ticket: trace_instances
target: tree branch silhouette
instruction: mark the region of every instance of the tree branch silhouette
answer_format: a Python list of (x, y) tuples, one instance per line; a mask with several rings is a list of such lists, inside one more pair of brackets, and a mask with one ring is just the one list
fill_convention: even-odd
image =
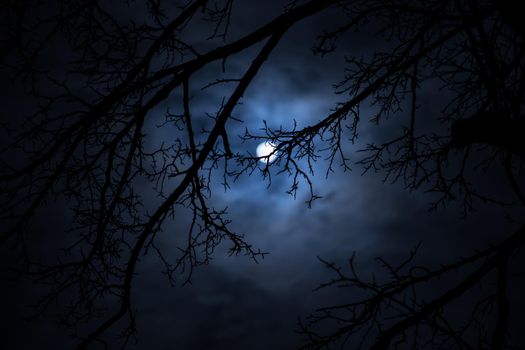
[[(0, 188), (2, 192), (0, 246), (5, 249), (18, 244), (24, 252), (25, 266), (19, 273), (49, 287), (49, 292), (38, 305), (42, 313), (55, 301), (74, 295), (62, 321), (68, 325), (88, 324), (89, 330), (80, 327), (79, 349), (103, 341), (109, 330), (124, 323), (124, 346), (135, 332), (132, 290), (139, 260), (150, 251), (158, 255), (171, 282), (182, 272), (189, 282), (194, 268), (207, 263), (221, 242), (229, 245), (229, 254), (245, 254), (256, 260), (265, 255), (231, 229), (226, 210), (211, 207), (210, 200), (216, 186), (212, 180), (219, 172), (225, 184), (260, 168), (261, 158), (234, 149), (227, 127), (238, 104), (284, 35), (302, 21), (332, 8), (340, 20), (320, 35), (312, 51), (321, 56), (338, 53), (338, 45), (360, 28), (372, 30), (385, 47), (370, 57), (346, 56), (346, 68), (334, 90), (342, 101), (311, 125), (275, 129), (265, 124), (262, 132), (245, 131), (243, 141), (264, 140), (275, 144), (275, 161), (262, 166), (262, 174), (271, 182), (270, 167), (278, 169), (277, 175), (290, 177), (289, 193), (295, 196), (300, 185), (310, 189), (308, 205), (318, 198), (311, 177), (318, 159), (327, 159), (326, 174), (352, 168), (349, 145), (356, 143), (366, 118), (380, 129), (389, 120), (397, 121), (396, 128), (382, 139), (361, 149), (357, 164), (366, 172), (383, 172), (385, 181), (402, 182), (408, 190), (425, 190), (434, 195), (434, 209), (459, 199), (465, 215), (480, 201), (524, 210), (525, 200), (522, 187), (524, 162), (525, 40), (516, 14), (507, 2), (458, 0), (416, 2), (404, 0), (325, 0), (293, 1), (282, 13), (260, 27), (228, 41), (233, 0), (193, 0), (180, 6), (159, 1), (109, 4), (99, 1), (57, 1), (53, 5), (31, 0), (7, 3), (2, 29), (0, 60), (10, 78), (23, 83), (34, 109), (22, 124), (3, 127), (6, 141), (1, 150)], [(354, 348), (388, 349), (406, 345), (468, 349), (480, 348), (465, 335), (482, 317), (488, 305), (495, 305), (498, 314), (488, 346), (499, 350), (509, 346), (508, 263), (524, 242), (523, 222), (516, 232), (492, 247), (436, 269), (412, 265), (413, 254), (400, 267), (379, 259), (391, 276), (387, 282), (361, 280), (351, 258), (349, 275), (336, 265), (323, 260), (337, 278), (321, 287), (350, 287), (372, 295), (348, 304), (323, 307), (300, 326), (307, 340), (304, 348), (325, 348), (352, 339)], [(51, 261), (36, 259), (28, 252), (35, 218), (49, 203), (64, 199), (72, 209), (71, 244)], [(472, 316), (464, 327), (456, 327), (443, 310), (495, 274), (497, 281), (496, 292), (472, 306)], [(483, 170), (501, 168), (508, 175), (509, 191), (519, 203), (509, 203), (509, 196), (494, 197), (475, 184), (474, 178)], [(449, 95), (448, 104), (438, 114), (420, 112), (422, 89), (437, 80)], [(198, 85), (205, 91), (220, 87), (223, 100), (217, 103), (215, 115), (196, 114), (192, 99)], [(428, 301), (421, 299), (419, 287), (462, 270), (462, 280)], [(177, 238), (179, 255), (167, 257), (158, 244), (158, 236), (171, 234)], [(234, 78), (224, 77), (228, 61), (238, 56), (249, 64)], [(189, 219), (184, 229), (170, 230), (166, 222), (184, 215)], [(169, 137), (158, 145), (151, 135), (152, 127), (169, 130)], [(46, 56), (58, 46), (66, 47), (55, 68)], [(205, 41), (192, 38), (191, 31), (209, 31)], [(327, 335), (315, 328), (326, 323), (334, 327)], [(211, 83), (200, 77), (206, 70), (215, 72)], [(144, 182), (153, 188), (154, 195), (141, 192)], [(111, 308), (101, 305), (107, 297), (115, 303)], [(162, 123), (157, 123), (160, 109), (166, 109)], [(146, 12), (131, 12), (131, 6), (140, 6)], [(364, 115), (362, 107), (371, 107), (372, 115)]]

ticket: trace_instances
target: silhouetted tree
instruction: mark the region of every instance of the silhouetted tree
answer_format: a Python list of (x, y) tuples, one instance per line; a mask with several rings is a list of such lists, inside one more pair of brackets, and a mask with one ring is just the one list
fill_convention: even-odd
[[(63, 294), (75, 296), (64, 315), (64, 321), (72, 326), (104, 316), (90, 334), (81, 334), (80, 349), (103, 339), (106, 331), (126, 318), (125, 343), (135, 330), (131, 291), (140, 256), (153, 250), (165, 264), (169, 279), (182, 270), (189, 278), (194, 267), (206, 263), (220, 242), (229, 242), (231, 254), (246, 254), (255, 259), (262, 254), (229, 228), (226, 213), (208, 205), (217, 172), (227, 181), (260, 167), (259, 158), (231, 148), (226, 126), (247, 88), (288, 29), (304, 19), (332, 7), (346, 24), (321, 35), (313, 51), (323, 56), (337, 51), (337, 43), (369, 22), (387, 49), (367, 59), (348, 57), (345, 75), (335, 89), (343, 101), (316, 124), (287, 130), (266, 128), (262, 134), (245, 133), (244, 140), (270, 140), (275, 146), (276, 161), (262, 168), (265, 177), (273, 166), (291, 178), (290, 193), (294, 194), (302, 180), (310, 188), (311, 200), (316, 199), (309, 176), (318, 157), (329, 159), (328, 173), (338, 166), (350, 168), (346, 143), (356, 141), (362, 120), (359, 107), (370, 104), (376, 107), (372, 121), (380, 126), (387, 117), (407, 118), (396, 134), (379, 144), (368, 144), (359, 163), (367, 170), (383, 171), (388, 181), (402, 181), (411, 190), (423, 188), (439, 194), (436, 207), (461, 197), (467, 213), (476, 200), (500, 202), (500, 198), (486, 196), (468, 180), (480, 165), (505, 168), (511, 189), (523, 207), (525, 199), (518, 182), (523, 170), (524, 38), (519, 19), (505, 1), (339, 1), (331, 0), (293, 1), (278, 17), (226, 44), (233, 0), (214, 1), (196, 0), (180, 6), (154, 0), (110, 5), (99, 1), (59, 1), (49, 4), (29, 0), (6, 2), (0, 56), (6, 74), (25, 82), (36, 106), (22, 126), (5, 125), (7, 143), (2, 150), (2, 220), (1, 245), (16, 244), (24, 247), (31, 238), (31, 221), (48, 200), (65, 199), (74, 213), (71, 230), (74, 240), (55, 261), (43, 262), (27, 254), (23, 274), (51, 287), (39, 306), (43, 310)], [(519, 228), (516, 233), (490, 248), (435, 270), (411, 267), (410, 260), (398, 267), (384, 262), (393, 277), (385, 283), (363, 280), (353, 271), (348, 275), (329, 262), (337, 277), (329, 285), (353, 287), (365, 291), (368, 296), (351, 304), (326, 307), (301, 327), (310, 340), (306, 347), (321, 348), (355, 335), (365, 340), (362, 344), (379, 350), (413, 341), (419, 348), (424, 335), (434, 347), (440, 340), (448, 347), (473, 348), (443, 313), (444, 308), (495, 270), (498, 276), (497, 290), (490, 300), (482, 300), (475, 307), (471, 322), (481, 320), (475, 313), (487, 303), (496, 302), (499, 315), (489, 344), (494, 348), (505, 348), (509, 307), (505, 294), (508, 258), (524, 243), (524, 228)], [(418, 94), (422, 85), (431, 80), (439, 80), (452, 95), (435, 128), (429, 119), (436, 116), (418, 113)], [(167, 219), (181, 212), (190, 216), (178, 256), (166, 257), (156, 243)], [(418, 299), (417, 286), (474, 263), (479, 266), (463, 280), (428, 303)], [(224, 97), (214, 116), (195, 115), (191, 97), (203, 87), (209, 90), (219, 86)], [(248, 48), (257, 50), (245, 70), (235, 78), (225, 78), (230, 58), (246, 54)], [(169, 129), (170, 137), (160, 144), (147, 135), (154, 126)], [(154, 185), (157, 201), (145, 204), (144, 183)], [(216, 68), (216, 81), (203, 83), (201, 72)], [(320, 332), (315, 326), (335, 321), (333, 332)], [(103, 308), (106, 297), (118, 300), (116, 309)], [(207, 42), (191, 34), (207, 32)], [(432, 329), (428, 334), (418, 332), (422, 326)], [(164, 121), (155, 117), (164, 108)], [(59, 67), (50, 65), (51, 54)]]
[[(468, 214), (476, 201), (519, 207), (511, 219), (516, 221), (516, 231), (507, 237), (501, 232), (501, 242), (454, 262), (445, 263), (437, 269), (419, 265), (414, 261), (415, 250), (406, 261), (398, 264), (378, 259), (385, 270), (385, 277), (362, 278), (352, 256), (347, 268), (322, 260), (334, 273), (334, 279), (319, 286), (349, 288), (349, 303), (322, 307), (300, 323), (301, 331), (308, 340), (304, 348), (320, 349), (338, 345), (342, 347), (380, 349), (416, 348), (443, 349), (522, 348), (510, 341), (518, 335), (516, 326), (509, 325), (509, 264), (525, 243), (523, 178), (525, 117), (523, 113), (525, 100), (524, 32), (510, 2), (488, 1), (430, 1), (417, 3), (408, 1), (368, 1), (349, 5), (347, 26), (321, 36), (317, 52), (336, 50), (335, 44), (344, 32), (357, 28), (362, 21), (369, 20), (380, 26), (379, 34), (393, 45), (388, 51), (377, 53), (370, 61), (350, 58), (347, 76), (337, 88), (350, 96), (332, 115), (310, 128), (291, 135), (280, 133), (272, 134), (275, 139), (295, 146), (297, 137), (308, 139), (316, 133), (329, 140), (333, 153), (341, 147), (341, 132), (350, 114), (351, 126), (356, 138), (360, 119), (358, 106), (368, 98), (378, 109), (373, 121), (380, 124), (391, 115), (406, 115), (406, 122), (398, 128), (399, 134), (378, 144), (372, 144), (363, 150), (365, 156), (359, 162), (366, 170), (384, 171), (386, 181), (402, 181), (409, 190), (424, 189), (438, 194), (434, 207), (456, 200), (463, 201), (464, 214)], [(450, 94), (444, 109), (438, 113), (427, 115), (418, 112), (418, 99), (422, 86), (435, 78), (441, 81), (443, 90)], [(503, 169), (508, 180), (507, 191), (494, 195), (474, 184), (488, 169)], [(466, 316), (462, 321), (453, 311), (460, 304)], [(429, 128), (429, 118), (438, 118), (441, 123)], [(513, 204), (507, 201), (509, 192), (513, 194)], [(482, 293), (476, 288), (486, 286)]]

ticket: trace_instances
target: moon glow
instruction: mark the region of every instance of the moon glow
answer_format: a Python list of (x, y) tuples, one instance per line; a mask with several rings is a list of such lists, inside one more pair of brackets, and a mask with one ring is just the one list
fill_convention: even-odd
[(276, 153), (271, 153), (275, 151), (275, 145), (272, 143), (268, 141), (261, 143), (257, 146), (256, 151), (256, 153), (257, 157), (262, 158), (259, 160), (263, 163), (267, 164), (271, 163), (275, 160), (277, 156)]

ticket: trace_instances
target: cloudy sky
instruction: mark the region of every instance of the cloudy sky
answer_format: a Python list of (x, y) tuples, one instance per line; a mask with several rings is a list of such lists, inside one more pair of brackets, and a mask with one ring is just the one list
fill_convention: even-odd
[[(462, 218), (459, 205), (452, 203), (449, 207), (432, 212), (428, 210), (433, 197), (425, 192), (409, 192), (400, 184), (382, 183), (382, 174), (366, 173), (356, 164), (350, 172), (337, 171), (325, 177), (327, 163), (322, 160), (314, 165), (314, 191), (322, 197), (309, 208), (305, 202), (308, 198), (307, 186), (301, 186), (295, 199), (286, 192), (290, 185), (290, 179), (273, 171), (270, 187), (260, 170), (231, 182), (228, 191), (218, 185), (210, 201), (217, 208), (227, 207), (233, 228), (256, 247), (269, 253), (257, 263), (243, 256), (229, 257), (224, 249), (219, 249), (208, 266), (199, 267), (194, 273), (191, 284), (170, 286), (157, 259), (153, 255), (143, 258), (134, 289), (134, 306), (138, 314), (137, 344), (131, 344), (131, 349), (293, 349), (301, 344), (302, 338), (296, 333), (298, 317), (305, 317), (318, 307), (347, 300), (347, 290), (312, 290), (334, 276), (317, 258), (343, 264), (355, 251), (362, 274), (380, 273), (375, 257), (382, 256), (395, 262), (403, 259), (420, 241), (419, 261), (431, 264), (450, 262), (510, 231), (501, 208), (480, 205), (468, 218)], [(263, 126), (263, 120), (273, 127), (310, 124), (327, 115), (341, 97), (334, 95), (332, 85), (340, 80), (344, 71), (346, 55), (366, 56), (382, 48), (373, 40), (373, 33), (365, 31), (351, 35), (335, 54), (322, 57), (312, 55), (311, 50), (315, 37), (339, 19), (334, 9), (306, 20), (288, 32), (248, 90), (234, 114), (243, 122), (231, 121), (227, 128), (235, 151), (255, 153), (256, 142), (242, 142), (240, 137), (246, 129), (256, 132)], [(0, 348), (9, 349), (49, 348), (70, 349), (74, 343), (66, 329), (54, 323), (56, 309), (34, 321), (24, 320), (31, 312), (30, 306), (42, 288), (25, 281), (14, 282), (2, 281), (2, 303), (0, 307), (1, 333)], [(284, 1), (237, 1), (234, 7), (228, 40), (233, 40), (282, 12)], [(38, 221), (48, 233), (36, 239), (34, 244), (45, 250), (69, 217), (67, 202), (47, 208)], [(200, 86), (194, 86), (193, 114), (214, 113), (219, 100), (228, 93), (219, 88), (200, 91)], [(389, 133), (389, 123), (385, 128), (362, 124), (358, 143), (345, 147), (353, 162), (360, 160), (357, 150)], [(430, 116), (440, 112), (441, 102), (435, 95), (436, 86), (423, 91), (421, 108)], [(253, 52), (245, 52), (228, 61), (228, 73), (233, 74), (248, 63)], [(20, 95), (9, 95), (8, 87), (2, 94), (2, 100), (15, 112), (14, 101), (21, 101)], [(170, 130), (152, 128), (153, 139), (160, 142), (170, 137)], [(202, 86), (218, 77), (218, 69), (213, 68), (202, 75)], [(175, 247), (175, 239), (168, 234), (159, 238), (163, 248)], [(205, 33), (190, 32), (202, 46), (207, 46)], [(177, 231), (178, 220), (168, 222), (166, 232)], [(489, 182), (496, 187), (501, 175), (496, 173)], [(4, 267), (9, 265), (10, 256), (2, 257)]]

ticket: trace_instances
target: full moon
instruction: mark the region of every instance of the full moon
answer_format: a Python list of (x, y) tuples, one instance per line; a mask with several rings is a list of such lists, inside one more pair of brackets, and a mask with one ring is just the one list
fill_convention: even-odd
[[(271, 153), (275, 151), (275, 147), (274, 144), (268, 141), (261, 143), (257, 146), (256, 150), (256, 154), (260, 159), (261, 157), (260, 161), (266, 164), (267, 163), (269, 164), (275, 160), (277, 156), (276, 153)], [(262, 158), (263, 157), (268, 157), (266, 158)]]

